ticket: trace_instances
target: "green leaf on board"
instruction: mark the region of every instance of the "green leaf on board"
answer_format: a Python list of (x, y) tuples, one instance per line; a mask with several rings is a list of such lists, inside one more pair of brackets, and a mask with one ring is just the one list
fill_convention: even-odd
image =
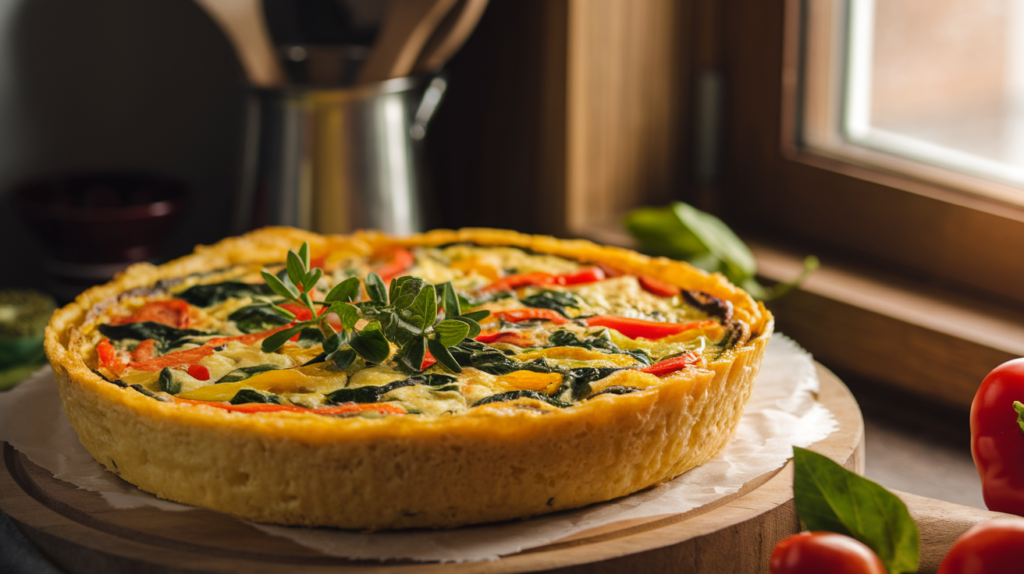
[(824, 530), (848, 535), (866, 544), (879, 556), (890, 574), (917, 572), (919, 560), (919, 536), (917, 528), (904, 503), (883, 487), (846, 469), (824, 456), (802, 448), (794, 447), (794, 495), (797, 512), (808, 529), (814, 531)]

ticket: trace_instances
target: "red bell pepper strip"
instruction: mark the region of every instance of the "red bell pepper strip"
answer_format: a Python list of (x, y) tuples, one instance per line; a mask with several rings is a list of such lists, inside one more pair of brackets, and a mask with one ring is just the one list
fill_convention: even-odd
[(604, 280), (606, 276), (603, 270), (598, 267), (585, 267), (574, 273), (556, 276), (556, 283), (560, 285), (571, 285), (591, 283)]
[(185, 350), (177, 351), (161, 356), (142, 361), (132, 362), (126, 365), (127, 368), (140, 371), (159, 371), (166, 367), (178, 367), (193, 364), (205, 357), (213, 354), (215, 347), (225, 344), (231, 341), (238, 341), (246, 345), (250, 345), (277, 332), (290, 327), (290, 324), (281, 327), (259, 333), (233, 337), (220, 337), (212, 339), (200, 347)]
[(603, 270), (598, 267), (585, 267), (573, 273), (558, 275), (542, 272), (533, 272), (506, 276), (482, 288), (481, 291), (510, 291), (521, 287), (533, 285), (537, 286), (554, 285), (573, 285), (597, 282), (605, 279), (606, 275)]
[(680, 294), (681, 291), (679, 287), (674, 286), (652, 277), (644, 275), (640, 275), (638, 279), (640, 285), (645, 291), (661, 297), (672, 297)]
[(109, 339), (103, 339), (97, 345), (96, 349), (100, 365), (117, 374), (122, 373), (128, 366), (130, 362), (130, 355), (125, 351), (121, 351), (114, 348)]
[(153, 358), (157, 353), (155, 340), (151, 339), (147, 339), (139, 343), (132, 352), (132, 361), (144, 361)]
[(188, 367), (187, 373), (194, 378), (201, 381), (205, 381), (210, 379), (210, 374), (209, 370), (206, 366), (199, 364), (193, 364)]
[(549, 273), (539, 272), (533, 272), (531, 273), (511, 275), (502, 278), (482, 288), (481, 291), (510, 291), (522, 287), (530, 285), (550, 285), (556, 283), (556, 276)]
[(413, 266), (415, 262), (415, 258), (409, 250), (403, 249), (399, 249), (394, 252), (391, 260), (387, 263), (374, 270), (379, 274), (386, 285), (390, 282), (391, 279), (399, 275), (409, 268)]
[(428, 368), (437, 362), (437, 361), (428, 349), (425, 354), (420, 370), (424, 370)]
[(659, 377), (675, 372), (695, 363), (696, 363), (700, 356), (694, 352), (688, 352), (683, 355), (665, 360), (640, 370), (642, 372), (652, 374)]
[(205, 401), (177, 398), (175, 400), (182, 403), (208, 406), (234, 412), (248, 413), (269, 412), (287, 412), (308, 413), (324, 415), (332, 415), (367, 412), (374, 411), (383, 414), (406, 414), (405, 410), (399, 406), (385, 403), (345, 403), (337, 406), (312, 409), (290, 405), (281, 405), (262, 403), (248, 403), (235, 405), (225, 402)]
[(972, 441), (972, 454), (981, 479), (985, 503), (990, 510), (1024, 516), (1024, 403), (1024, 358), (1018, 358), (1000, 365), (987, 375), (981, 384), (972, 403), (970, 418)]
[(151, 301), (136, 311), (131, 316), (114, 318), (111, 322), (112, 325), (149, 321), (154, 322), (181, 329), (187, 328), (190, 323), (189, 303), (175, 298), (169, 300)]
[(521, 347), (531, 347), (536, 345), (536, 341), (519, 333), (513, 332), (502, 332), (498, 331), (496, 332), (483, 333), (475, 338), (476, 341), (488, 344), (491, 343), (505, 343), (515, 345)]
[(570, 322), (555, 310), (528, 308), (526, 309), (517, 309), (501, 311), (495, 311), (491, 314), (499, 319), (515, 323), (530, 320), (547, 320), (557, 324), (564, 324)]
[(599, 326), (611, 328), (632, 339), (642, 338), (654, 340), (677, 334), (693, 329), (708, 327), (716, 324), (716, 320), (708, 320), (689, 323), (670, 323), (611, 316), (596, 316), (585, 319), (589, 326)]

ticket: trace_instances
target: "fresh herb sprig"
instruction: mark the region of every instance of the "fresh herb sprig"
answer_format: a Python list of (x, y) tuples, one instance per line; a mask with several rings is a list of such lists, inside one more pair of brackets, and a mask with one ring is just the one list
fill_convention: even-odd
[[(428, 348), (436, 360), (454, 372), (461, 372), (461, 368), (448, 349), (480, 333), (479, 321), (488, 316), (489, 311), (462, 312), (458, 296), (450, 282), (435, 286), (427, 284), (423, 279), (407, 276), (392, 279), (389, 288), (377, 273), (372, 272), (366, 277), (365, 286), (369, 300), (356, 302), (360, 294), (360, 280), (353, 276), (336, 285), (322, 301), (314, 301), (310, 293), (322, 277), (322, 269), (310, 269), (309, 246), (305, 242), (298, 252), (289, 251), (286, 262), (286, 273), (282, 278), (263, 270), (262, 276), (272, 291), (284, 300), (266, 300), (272, 311), (289, 320), (297, 318), (294, 313), (280, 306), (285, 301), (309, 309), (312, 319), (294, 323), (292, 327), (275, 333), (262, 342), (263, 352), (273, 352), (296, 334), (310, 327), (317, 327), (325, 337), (323, 344), (326, 358), (340, 368), (347, 368), (359, 356), (369, 363), (384, 363), (391, 355), (391, 342), (400, 348), (392, 359), (403, 371), (419, 372)], [(343, 329), (336, 332), (327, 321), (327, 312), (322, 312), (318, 306), (338, 315)], [(356, 324), (365, 319), (368, 324), (356, 331)]]

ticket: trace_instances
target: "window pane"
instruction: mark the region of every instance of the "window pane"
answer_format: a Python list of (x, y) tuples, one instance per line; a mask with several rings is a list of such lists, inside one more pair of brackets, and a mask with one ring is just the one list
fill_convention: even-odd
[(845, 87), (841, 114), (843, 135), (849, 142), (938, 166), (1018, 186), (1024, 186), (1024, 0), (848, 0)]

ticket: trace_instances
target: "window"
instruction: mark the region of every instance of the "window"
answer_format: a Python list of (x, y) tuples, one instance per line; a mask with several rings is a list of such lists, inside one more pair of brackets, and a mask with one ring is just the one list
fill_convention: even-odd
[[(954, 134), (962, 112), (938, 111), (933, 116), (948, 122), (941, 129), (889, 110), (923, 111), (924, 105), (897, 102), (920, 94), (901, 95), (907, 88), (883, 87), (885, 64), (878, 59), (904, 49), (890, 44), (902, 42), (899, 20), (883, 16), (913, 5), (930, 15), (942, 4), (955, 18), (962, 3), (1008, 10), (1008, 2), (993, 0), (888, 0), (837, 2), (821, 0), (740, 0), (732, 4), (723, 24), (724, 57), (722, 64), (729, 88), (726, 116), (724, 187), (729, 205), (748, 226), (776, 236), (782, 234), (817, 252), (833, 251), (1019, 305), (1024, 303), (1024, 258), (1016, 246), (1024, 246), (1024, 212), (1020, 189), (1010, 184), (1015, 166), (999, 159), (1001, 152), (983, 149)], [(1008, 63), (997, 72), (966, 71), (990, 77), (994, 88), (967, 93), (961, 105), (970, 110), (971, 98), (1004, 97), (1014, 81)], [(903, 24), (929, 32), (934, 25), (912, 14)], [(844, 41), (868, 38), (868, 49), (843, 51)], [(951, 157), (970, 158), (976, 169), (958, 171)], [(984, 164), (1003, 166), (1002, 175), (976, 167)], [(1009, 40), (991, 42), (1005, 57)], [(970, 55), (962, 59), (982, 65), (982, 56)], [(877, 80), (854, 85), (852, 76)], [(991, 105), (986, 110), (1011, 110), (1013, 106)], [(974, 87), (983, 83), (976, 78), (962, 81)], [(945, 156), (921, 152), (940, 148)], [(967, 121), (968, 128), (977, 129), (979, 121)], [(984, 134), (977, 141), (992, 143)], [(890, 145), (895, 140), (913, 145)], [(965, 29), (962, 16), (955, 23)]]

